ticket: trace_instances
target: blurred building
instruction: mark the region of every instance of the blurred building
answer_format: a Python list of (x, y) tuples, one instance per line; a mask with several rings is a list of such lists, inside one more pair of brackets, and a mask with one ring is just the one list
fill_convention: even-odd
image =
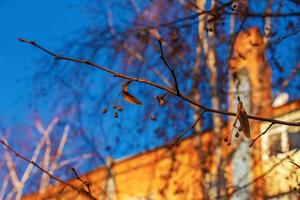
[[(300, 164), (300, 128), (274, 124), (269, 131), (257, 140), (252, 147), (248, 147), (252, 140), (246, 140), (241, 132), (239, 137), (235, 137), (237, 130), (232, 130), (233, 118), (222, 129), (220, 134), (210, 131), (204, 132), (185, 139), (176, 147), (164, 146), (135, 156), (113, 161), (109, 159), (106, 166), (102, 166), (86, 174), (82, 175), (81, 179), (89, 183), (91, 194), (99, 200), (147, 200), (162, 199), (179, 200), (224, 199), (299, 199), (300, 170), (296, 164)], [(300, 100), (288, 102), (286, 95), (282, 95), (272, 102), (271, 70), (265, 59), (265, 43), (257, 28), (252, 28), (238, 34), (234, 45), (232, 58), (229, 62), (231, 77), (229, 92), (229, 109), (235, 111), (238, 95), (241, 99), (248, 113), (292, 122), (300, 122)], [(85, 196), (63, 185), (59, 184), (50, 187), (43, 193), (32, 194), (24, 197), (24, 200), (39, 199), (88, 199)], [(256, 137), (267, 129), (271, 122), (251, 121), (252, 138)], [(88, 191), (87, 186), (77, 179), (73, 179), (68, 182)], [(233, 134), (230, 146), (222, 139), (231, 132)], [(212, 148), (216, 143), (216, 139), (220, 140), (216, 150)], [(216, 134), (223, 136), (216, 138)]]

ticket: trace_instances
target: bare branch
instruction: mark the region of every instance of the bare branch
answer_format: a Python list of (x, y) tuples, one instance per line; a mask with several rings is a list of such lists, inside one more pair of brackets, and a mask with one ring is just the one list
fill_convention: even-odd
[(300, 169), (300, 165), (296, 163), (292, 160), (290, 158), (290, 162), (294, 165), (299, 169)]
[(6, 175), (3, 180), (2, 183), (2, 185), (0, 191), (0, 199), (4, 199), (4, 196), (8, 185), (9, 179), (9, 175)]
[[(66, 125), (64, 129), (63, 134), (57, 149), (55, 154), (51, 160), (52, 160), (51, 165), (50, 163), (48, 164), (46, 169), (51, 173), (53, 174), (54, 172), (58, 167), (58, 160), (62, 154), (64, 146), (67, 140), (68, 134), (70, 127), (69, 125)], [(43, 174), (41, 179), (40, 190), (41, 192), (49, 183), (49, 177), (45, 174)], [(45, 165), (44, 166), (45, 168)]]
[[(149, 25), (142, 28), (143, 29), (164, 28), (169, 28), (177, 25), (184, 22), (189, 21), (195, 20), (199, 21), (199, 16), (205, 15), (215, 17), (215, 13), (217, 12), (221, 12), (217, 14), (219, 14), (229, 16), (234, 16), (238, 14), (239, 14), (245, 17), (245, 18), (249, 17), (250, 18), (263, 18), (267, 17), (272, 18), (285, 18), (298, 17), (300, 16), (300, 12), (295, 12), (279, 13), (251, 12), (247, 12), (236, 10), (233, 12), (224, 12), (225, 8), (230, 7), (235, 0), (232, 0), (227, 3), (221, 4), (219, 7), (201, 11), (197, 11), (197, 12), (180, 18), (162, 23), (158, 25)], [(139, 24), (134, 24), (137, 25)]]
[(289, 76), (282, 82), (281, 86), (278, 90), (276, 94), (273, 96), (277, 97), (286, 87), (287, 89), (287, 87), (293, 78), (297, 77), (296, 76), (300, 71), (300, 61), (294, 69), (293, 67), (293, 69)]
[(90, 153), (86, 153), (88, 154), (83, 154), (79, 156), (71, 157), (73, 158), (64, 160), (57, 164), (56, 170), (57, 169), (58, 169), (67, 165), (73, 162), (80, 161), (82, 161), (84, 159), (88, 159), (92, 157), (92, 154)]
[[(232, 112), (223, 111), (223, 110), (212, 109), (202, 105), (197, 102), (194, 101), (188, 97), (182, 94), (178, 95), (177, 96), (177, 92), (160, 84), (141, 78), (134, 77), (123, 74), (117, 72), (87, 60), (76, 59), (74, 58), (61, 56), (50, 51), (41, 46), (35, 42), (33, 41), (26, 40), (20, 37), (19, 41), (30, 44), (31, 45), (43, 51), (52, 56), (56, 59), (61, 60), (72, 61), (70, 62), (80, 63), (92, 66), (92, 67), (100, 69), (114, 75), (116, 77), (118, 77), (138, 82), (155, 87), (168, 92), (169, 93), (179, 97), (185, 101), (199, 108), (208, 112), (216, 113), (229, 116), (236, 116), (236, 113)], [(290, 126), (300, 126), (300, 122), (290, 122), (263, 117), (248, 114), (247, 117), (250, 119), (256, 120), (260, 121), (271, 122), (278, 124)]]
[(72, 168), (72, 172), (73, 172), (76, 178), (77, 179), (81, 182), (88, 188), (88, 192), (90, 193), (91, 192), (90, 189), (90, 183), (87, 181), (82, 180), (76, 171), (75, 168)]
[(267, 132), (275, 123), (272, 122), (263, 132), (254, 139), (253, 140), (250, 144), (249, 147), (252, 147), (253, 145), (256, 141), (257, 140), (262, 136), (267, 133)]
[(21, 184), (16, 172), (15, 166), (9, 153), (7, 152), (5, 152), (4, 155), (5, 157), (8, 170), (12, 183), (15, 188), (19, 188)]
[[(50, 124), (48, 126), (46, 130), (42, 127), (42, 125), (40, 121), (36, 122), (36, 125), (37, 129), (40, 129), (43, 136), (40, 140), (35, 149), (33, 155), (31, 159), (32, 162), (36, 162), (45, 143), (49, 138), (49, 135), (54, 127), (57, 123), (58, 121), (58, 117), (54, 117)], [(18, 187), (14, 189), (16, 189), (17, 193), (15, 198), (20, 200), (23, 192), (24, 185), (29, 178), (31, 174), (33, 167), (33, 165), (29, 163), (29, 164), (26, 168), (20, 181), (20, 183)], [(14, 191), (13, 189), (12, 193)]]
[(0, 140), (0, 141), (4, 147), (5, 146), (7, 150), (14, 154), (15, 154), (15, 156), (30, 164), (31, 164), (36, 167), (44, 173), (45, 173), (50, 177), (55, 180), (71, 188), (81, 194), (87, 197), (92, 200), (96, 200), (96, 198), (92, 196), (93, 195), (83, 189), (79, 188), (75, 186), (70, 183), (64, 181), (58, 177), (57, 177), (50, 173), (42, 167), (35, 162), (31, 160), (30, 160), (16, 151), (12, 148), (6, 143), (2, 140)]
[(199, 11), (197, 11), (197, 12), (187, 16), (163, 23), (160, 23), (160, 24), (156, 26), (154, 25), (145, 27), (145, 29), (162, 28), (168, 27), (168, 28), (173, 26), (179, 23), (187, 21), (193, 20), (202, 15), (210, 15), (214, 17), (214, 12), (217, 10), (221, 10), (227, 7), (230, 7), (231, 5), (235, 0), (232, 0), (227, 3), (221, 4), (219, 7), (207, 10)]
[(174, 68), (171, 68), (167, 61), (166, 60), (164, 55), (162, 46), (162, 42), (159, 40), (160, 53), (161, 53), (160, 57), (164, 63), (165, 65), (171, 73), (174, 80), (175, 84), (176, 91), (178, 96), (181, 96), (178, 85), (177, 79), (175, 73)]
[(193, 129), (200, 120), (205, 112), (206, 111), (202, 111), (200, 115), (198, 117), (194, 122), (193, 124), (188, 127), (188, 128), (183, 131), (185, 132), (182, 132), (170, 146), (169, 148), (172, 148), (180, 143), (181, 139), (192, 129)]
[[(253, 12), (250, 12), (246, 13), (240, 13), (246, 17), (257, 18), (263, 18), (267, 17), (276, 18), (285, 18), (294, 17), (298, 17), (300, 16), (300, 12), (296, 12), (280, 13), (259, 13)], [(232, 15), (237, 13), (228, 12), (224, 12), (225, 15)]]

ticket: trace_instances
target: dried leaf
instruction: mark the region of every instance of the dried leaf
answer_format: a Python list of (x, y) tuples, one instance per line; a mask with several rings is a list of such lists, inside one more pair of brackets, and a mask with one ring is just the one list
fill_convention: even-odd
[(247, 113), (243, 107), (241, 110), (241, 114), (239, 120), (241, 127), (244, 133), (247, 138), (251, 138), (251, 133), (249, 121), (247, 115)]
[(141, 101), (136, 98), (135, 96), (131, 95), (128, 91), (128, 87), (131, 82), (132, 81), (127, 81), (129, 82), (124, 83), (122, 87), (123, 97), (124, 100), (132, 104), (142, 105)]
[(237, 109), (236, 116), (237, 120), (239, 118), (240, 112), (242, 105), (242, 104), (240, 101), (237, 105)]
[(160, 106), (163, 106), (165, 103), (165, 98), (167, 95), (167, 93), (166, 93), (161, 96), (155, 96), (156, 99)]
[(155, 97), (157, 100), (160, 106), (163, 106), (165, 103), (164, 97), (163, 99), (161, 96), (155, 96)]
[(237, 111), (236, 116), (240, 123), (240, 127), (244, 133), (244, 134), (247, 138), (251, 138), (251, 134), (250, 125), (247, 115), (247, 113), (243, 106), (242, 102), (239, 102), (237, 106)]
[(131, 81), (128, 81), (124, 83), (122, 87), (122, 91), (126, 91), (127, 93), (128, 89), (129, 84), (130, 86)]
[(123, 99), (132, 104), (142, 105), (141, 101), (139, 100), (135, 97), (129, 93), (125, 91), (123, 91)]

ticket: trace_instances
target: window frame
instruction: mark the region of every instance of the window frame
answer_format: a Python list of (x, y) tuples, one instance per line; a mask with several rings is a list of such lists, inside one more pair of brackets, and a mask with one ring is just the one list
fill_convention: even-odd
[[(267, 160), (272, 157), (276, 156), (277, 157), (282, 157), (286, 155), (286, 153), (290, 151), (289, 146), (289, 141), (288, 137), (289, 131), (289, 127), (284, 125), (279, 125), (275, 124), (270, 128), (266, 134), (267, 135), (262, 136), (262, 144), (261, 142), (263, 152), (262, 156), (262, 160)], [(270, 143), (269, 145), (270, 137), (275, 134), (280, 134), (280, 142), (282, 153), (278, 153), (274, 155), (271, 155), (270, 148)], [(300, 110), (296, 110), (296, 111), (291, 112), (276, 118), (275, 119), (279, 120), (283, 120), (287, 121), (296, 122), (300, 121)], [(271, 123), (266, 123), (264, 122), (261, 126), (260, 131), (263, 132), (270, 124)], [(298, 133), (294, 133), (292, 134), (296, 134)], [(299, 130), (300, 132), (300, 127)]]

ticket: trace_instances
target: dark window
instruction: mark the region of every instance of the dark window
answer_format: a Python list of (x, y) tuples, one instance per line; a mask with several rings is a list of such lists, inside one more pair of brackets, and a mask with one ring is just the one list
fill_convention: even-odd
[(300, 149), (300, 132), (289, 132), (288, 135), (289, 146), (289, 150), (298, 149)]
[(279, 153), (282, 153), (281, 142), (281, 134), (274, 134), (270, 136), (269, 139), (269, 145), (270, 155), (275, 155)]

